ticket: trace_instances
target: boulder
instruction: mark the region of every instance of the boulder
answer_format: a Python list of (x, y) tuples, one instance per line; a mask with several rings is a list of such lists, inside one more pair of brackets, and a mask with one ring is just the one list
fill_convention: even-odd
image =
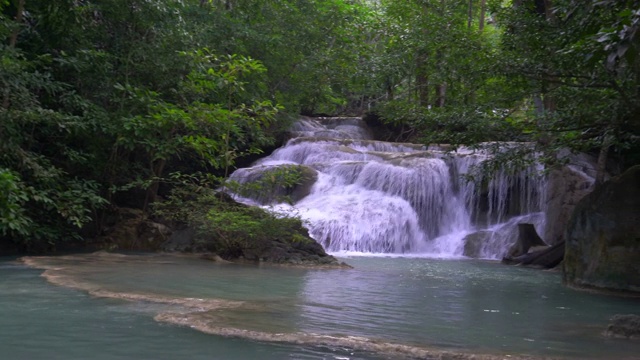
[(640, 316), (631, 314), (625, 315), (616, 315), (611, 318), (611, 322), (604, 333), (604, 335), (608, 337), (612, 337), (632, 339), (640, 339)]
[(171, 235), (172, 230), (165, 225), (151, 221), (147, 218), (142, 210), (130, 208), (118, 208), (115, 214), (115, 218), (112, 225), (104, 229), (104, 234), (96, 238), (96, 242), (103, 248), (114, 250), (154, 251), (160, 249), (163, 243), (167, 242)]
[(543, 236), (547, 243), (552, 245), (564, 241), (563, 237), (566, 226), (575, 207), (581, 199), (593, 190), (595, 179), (595, 160), (585, 154), (571, 155), (566, 154), (565, 156), (569, 156), (570, 165), (566, 165), (551, 171), (549, 175), (547, 188), (545, 220), (545, 229)]
[(316, 182), (318, 178), (318, 172), (310, 167), (300, 165), (298, 168), (301, 172), (301, 182), (288, 191), (288, 195), (292, 203), (295, 203), (310, 194), (311, 189)]
[[(334, 257), (326, 253), (323, 247), (318, 243), (306, 235), (306, 239), (299, 241), (288, 241), (276, 239), (266, 242), (259, 242), (248, 244), (242, 248), (242, 258), (251, 261), (265, 262), (275, 264), (314, 266), (325, 266), (348, 267), (348, 265), (341, 263)], [(300, 229), (300, 233), (306, 233), (306, 229)]]
[(562, 262), (564, 255), (565, 244), (562, 242), (552, 246), (540, 247), (533, 247), (526, 253), (517, 257), (503, 257), (502, 262), (509, 265), (518, 265), (538, 268), (549, 269), (555, 268), (557, 266)]
[[(301, 165), (278, 165), (274, 166), (258, 166), (251, 168), (237, 170), (232, 176), (231, 179), (236, 181), (243, 185), (234, 190), (243, 196), (250, 198), (263, 205), (271, 204), (286, 201), (293, 203), (297, 202), (308, 195), (318, 178), (318, 174), (316, 170), (307, 166)], [(294, 184), (288, 183), (287, 176), (294, 171), (298, 171), (300, 177), (298, 182)]]
[(174, 230), (171, 234), (166, 242), (162, 244), (161, 249), (163, 251), (171, 252), (176, 251), (194, 251), (196, 246), (195, 240), (196, 236), (196, 230), (192, 228), (188, 227), (180, 228)]
[(560, 264), (563, 259), (564, 253), (564, 242), (559, 243), (549, 247), (538, 235), (533, 224), (527, 223), (520, 223), (518, 226), (518, 239), (511, 247), (507, 255), (503, 257), (502, 262), (509, 265), (520, 265), (548, 269), (553, 268)]
[(153, 249), (156, 249), (162, 244), (166, 243), (172, 234), (172, 230), (166, 225), (148, 220), (143, 220), (138, 226), (137, 230), (138, 234), (138, 241), (144, 244), (152, 244)]
[(494, 233), (491, 231), (484, 230), (471, 233), (464, 237), (463, 241), (464, 243), (463, 255), (469, 257), (474, 258), (478, 258), (482, 257), (483, 253), (483, 249), (484, 245), (488, 243)]
[(565, 234), (566, 244), (563, 272), (563, 280), (568, 286), (627, 292), (640, 292), (640, 164), (629, 169), (623, 174), (606, 182), (579, 202), (570, 220)]
[(530, 248), (538, 246), (548, 246), (540, 237), (537, 233), (535, 228), (533, 224), (527, 223), (519, 223), (518, 226), (518, 236), (517, 240), (510, 248), (508, 252), (507, 256), (512, 258), (520, 256), (528, 253)]

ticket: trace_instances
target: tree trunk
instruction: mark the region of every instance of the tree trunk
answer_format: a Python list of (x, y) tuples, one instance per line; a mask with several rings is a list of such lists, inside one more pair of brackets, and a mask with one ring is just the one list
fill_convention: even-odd
[[(445, 103), (446, 91), (447, 86), (445, 82), (436, 85), (435, 93), (436, 91), (436, 97), (434, 105), (436, 107), (444, 107)], [(438, 66), (441, 70), (443, 67), (443, 50), (439, 50), (436, 56)], [(446, 12), (446, 0), (441, 0), (440, 16), (445, 16)], [(449, 29), (451, 23), (447, 23), (447, 29)]]
[(467, 28), (470, 29), (471, 29), (473, 18), (473, 0), (469, 0), (468, 7), (468, 11)]
[(481, 0), (480, 12), (479, 19), (479, 31), (482, 32), (484, 31), (485, 24), (486, 8), (486, 0)]
[[(17, 6), (17, 11), (15, 19), (15, 21), (18, 25), (22, 23), (23, 17), (24, 12), (25, 0), (19, 0)], [(19, 34), (19, 27), (18, 27), (11, 33), (9, 45), (11, 48), (15, 48), (15, 46), (17, 42), (17, 38)]]
[(597, 161), (596, 169), (596, 173), (595, 186), (597, 188), (601, 186), (604, 182), (606, 173), (606, 165), (609, 151), (611, 144), (611, 138), (609, 135), (605, 135), (602, 143)]
[(418, 95), (419, 104), (424, 107), (427, 107), (429, 104), (429, 79), (427, 71), (426, 71), (428, 55), (425, 51), (420, 51), (417, 57), (416, 68), (416, 79), (415, 77), (417, 91)]
[(385, 87), (386, 91), (386, 97), (388, 101), (392, 101), (394, 98), (394, 87), (390, 79), (386, 83)]
[[(428, 51), (424, 49), (420, 49), (417, 54), (416, 61), (416, 74), (415, 79), (419, 105), (425, 107), (429, 107), (429, 75), (427, 71), (427, 65), (430, 55)], [(423, 15), (427, 17), (429, 10), (425, 2), (422, 8)], [(427, 29), (422, 29), (422, 33), (425, 39), (429, 39)]]
[(446, 92), (447, 84), (443, 83), (436, 86), (436, 98), (434, 106), (437, 107), (444, 107), (446, 98)]
[[(9, 46), (11, 49), (15, 48), (20, 30), (20, 26), (18, 26), (22, 23), (24, 12), (25, 0), (19, 0), (17, 6), (17, 12), (15, 17), (15, 21), (17, 25), (15, 29), (10, 36), (9, 42)], [(10, 105), (10, 94), (8, 89), (6, 89), (3, 95), (2, 108), (4, 109), (8, 109)]]
[(145, 213), (148, 209), (148, 205), (156, 201), (158, 193), (160, 183), (159, 178), (162, 176), (166, 162), (166, 159), (159, 159), (151, 163), (152, 174), (154, 178), (151, 184), (147, 190), (143, 211), (144, 209)]

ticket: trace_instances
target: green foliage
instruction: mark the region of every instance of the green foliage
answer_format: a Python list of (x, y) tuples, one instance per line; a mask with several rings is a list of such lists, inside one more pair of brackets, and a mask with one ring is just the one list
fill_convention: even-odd
[(0, 110), (0, 166), (2, 170), (3, 196), (0, 224), (0, 237), (11, 240), (28, 248), (36, 248), (72, 237), (77, 230), (89, 222), (92, 214), (106, 202), (99, 194), (99, 185), (91, 179), (80, 179), (68, 173), (76, 166), (84, 166), (90, 157), (74, 140), (87, 129), (86, 116), (79, 109), (92, 107), (72, 92), (66, 84), (53, 80), (50, 72), (41, 72), (41, 68), (48, 66), (51, 62), (49, 57), (42, 55), (30, 61), (19, 49), (4, 47), (0, 60), (0, 72), (2, 76), (2, 106)]
[(399, 139), (406, 141), (422, 141), (459, 144), (471, 144), (481, 141), (506, 139), (513, 135), (509, 125), (504, 123), (504, 115), (511, 112), (521, 99), (511, 82), (505, 79), (498, 64), (500, 31), (493, 25), (478, 28), (478, 18), (488, 17), (477, 5), (473, 7), (469, 18), (469, 2), (415, 1), (390, 1), (382, 1), (384, 24), (390, 24), (380, 31), (383, 45), (376, 61), (376, 69), (379, 99), (374, 110), (385, 121), (401, 131)]
[(27, 195), (20, 187), (19, 179), (7, 169), (0, 169), (0, 233), (5, 236), (11, 234), (17, 234), (24, 236), (29, 234), (29, 228), (33, 222), (25, 215), (23, 205), (28, 199)]
[(523, 153), (542, 152), (543, 158), (551, 160), (559, 149), (606, 153), (609, 148), (622, 167), (632, 165), (637, 158), (637, 141), (640, 128), (640, 101), (638, 95), (640, 80), (640, 13), (636, 1), (588, 1), (562, 0), (553, 2), (553, 8), (544, 8), (543, 3), (531, 0), (515, 2), (489, 1), (487, 14), (492, 23), (481, 32), (467, 20), (472, 2), (402, 1), (389, 0), (382, 2), (390, 26), (383, 33), (386, 44), (379, 59), (380, 94), (384, 85), (387, 89), (386, 97), (374, 110), (398, 133), (398, 138), (402, 140), (470, 145), (488, 141), (504, 140), (521, 142)]
[(508, 76), (525, 80), (529, 98), (538, 101), (537, 109), (529, 115), (532, 138), (542, 142), (541, 150), (552, 153), (563, 147), (579, 151), (594, 151), (612, 148), (620, 164), (624, 167), (632, 164), (622, 164), (623, 157), (637, 140), (637, 135), (640, 130), (640, 99), (638, 95), (640, 80), (640, 59), (636, 56), (640, 51), (640, 14), (635, 1), (565, 1), (555, 1), (552, 15), (545, 15), (526, 6), (504, 8), (500, 9), (500, 17), (510, 31), (506, 32), (503, 40), (505, 53), (504, 70)]
[[(79, 229), (98, 219), (102, 205), (136, 200), (145, 191), (149, 203), (172, 188), (178, 179), (164, 176), (179, 170), (186, 176), (201, 171), (224, 179), (240, 157), (257, 154), (274, 144), (274, 138), (298, 113), (357, 114), (373, 110), (397, 132), (395, 139), (469, 145), (505, 139), (539, 147), (523, 146), (524, 151), (555, 153), (560, 147), (589, 152), (610, 148), (623, 167), (639, 161), (638, 136), (640, 129), (640, 10), (634, 0), (556, 0), (553, 9), (540, 9), (541, 1), (489, 1), (485, 10), (476, 1), (404, 0), (359, 1), (347, 0), (210, 1), (156, 0), (53, 1), (29, 0), (24, 2), (0, 0), (0, 185), (3, 190), (0, 206), (0, 238), (23, 244), (47, 244), (77, 235)], [(265, 176), (254, 185), (286, 195), (298, 180), (295, 169)], [(229, 214), (250, 229), (246, 212), (236, 209)], [(216, 215), (209, 219), (203, 213), (202, 222), (224, 222)]]

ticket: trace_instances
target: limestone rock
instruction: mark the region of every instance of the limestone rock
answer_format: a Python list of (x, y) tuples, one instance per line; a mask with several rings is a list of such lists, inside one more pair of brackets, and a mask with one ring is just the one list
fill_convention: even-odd
[(184, 228), (180, 228), (173, 231), (167, 241), (163, 243), (161, 249), (168, 252), (177, 251), (192, 251), (196, 249), (194, 249), (196, 233), (195, 229), (188, 227)]
[(564, 242), (559, 243), (552, 246), (547, 246), (537, 233), (533, 224), (527, 223), (520, 223), (518, 226), (518, 239), (511, 247), (508, 254), (502, 260), (503, 263), (511, 265), (520, 265), (548, 269), (556, 267), (563, 259), (564, 253)]
[(551, 269), (556, 267), (563, 261), (565, 246), (564, 242), (562, 242), (551, 246), (539, 246), (530, 248), (528, 252), (517, 257), (505, 257), (502, 259), (502, 263), (510, 265), (518, 265), (546, 269)]
[(140, 242), (148, 244), (153, 244), (152, 247), (157, 248), (157, 246), (166, 242), (169, 238), (172, 232), (170, 228), (163, 224), (158, 223), (148, 220), (143, 220), (139, 225), (137, 229), (138, 233), (138, 238)]
[(626, 171), (623, 175), (606, 182), (599, 188), (581, 200), (573, 213), (566, 232), (566, 250), (563, 269), (563, 278), (565, 283), (570, 286), (629, 292), (640, 292), (640, 164)]
[(478, 258), (482, 257), (482, 252), (484, 244), (488, 243), (494, 233), (490, 231), (478, 231), (467, 235), (463, 240), (464, 244), (463, 255), (469, 257), (474, 258)]
[[(231, 179), (245, 185), (237, 191), (243, 196), (253, 199), (263, 205), (280, 202), (287, 200), (294, 203), (309, 195), (312, 187), (317, 180), (318, 176), (317, 171), (307, 166), (301, 165), (280, 165), (276, 166), (258, 166), (251, 168), (239, 169), (232, 175)], [(289, 170), (295, 170), (300, 172), (300, 181), (296, 184), (282, 185), (279, 172), (283, 173)], [(257, 185), (254, 187), (246, 185), (251, 184)]]
[(116, 215), (112, 225), (106, 229), (104, 234), (96, 239), (102, 247), (114, 250), (154, 251), (159, 249), (171, 236), (172, 230), (168, 227), (162, 224), (154, 222), (146, 218), (142, 210), (130, 208), (121, 208), (117, 210)]
[(610, 337), (615, 337), (633, 339), (640, 339), (640, 316), (631, 314), (625, 315), (616, 315), (611, 318), (611, 322), (604, 333), (605, 336)]
[(507, 255), (509, 257), (517, 257), (525, 254), (529, 252), (530, 248), (538, 246), (547, 246), (547, 244), (539, 237), (533, 224), (527, 223), (519, 223), (518, 226), (518, 236), (517, 240), (510, 248)]
[(306, 241), (290, 242), (277, 239), (267, 242), (262, 242), (253, 246), (247, 246), (242, 249), (242, 255), (246, 260), (264, 262), (276, 264), (316, 266), (342, 266), (336, 258), (326, 253), (322, 246), (311, 238)]
[(575, 207), (581, 199), (593, 190), (595, 175), (595, 160), (585, 154), (572, 155), (566, 154), (560, 156), (570, 156), (570, 164), (551, 171), (549, 175), (546, 201), (545, 226), (545, 230), (542, 235), (546, 242), (551, 245), (556, 244), (564, 240), (563, 237), (567, 224)]

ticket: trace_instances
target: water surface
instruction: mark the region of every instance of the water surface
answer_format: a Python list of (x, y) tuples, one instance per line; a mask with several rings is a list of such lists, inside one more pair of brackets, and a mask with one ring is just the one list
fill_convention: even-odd
[(66, 287), (53, 286), (37, 275), (43, 272), (10, 262), (2, 262), (0, 309), (2, 348), (14, 358), (46, 358), (45, 354), (60, 354), (59, 358), (80, 358), (96, 351), (105, 358), (129, 358), (304, 359), (358, 359), (428, 357), (446, 353), (483, 354), (490, 358), (544, 357), (610, 359), (638, 359), (640, 343), (602, 337), (602, 332), (613, 314), (638, 312), (639, 301), (578, 292), (561, 286), (559, 273), (504, 266), (495, 262), (471, 260), (444, 260), (417, 258), (359, 257), (345, 259), (354, 269), (322, 270), (213, 263), (199, 258), (163, 255), (126, 256), (103, 254), (27, 259), (27, 263), (45, 270), (44, 275), (49, 281)]

